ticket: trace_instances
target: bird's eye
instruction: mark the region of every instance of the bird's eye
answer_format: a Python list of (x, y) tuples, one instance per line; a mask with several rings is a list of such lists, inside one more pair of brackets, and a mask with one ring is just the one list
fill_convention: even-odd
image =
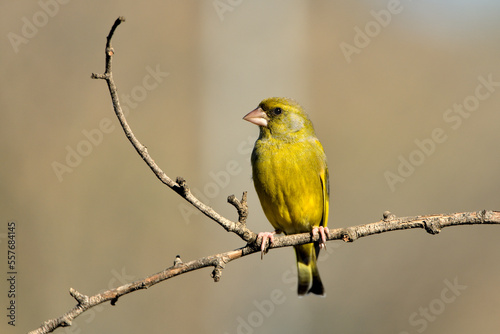
[(282, 113), (282, 109), (278, 107), (273, 110), (274, 115), (280, 115)]

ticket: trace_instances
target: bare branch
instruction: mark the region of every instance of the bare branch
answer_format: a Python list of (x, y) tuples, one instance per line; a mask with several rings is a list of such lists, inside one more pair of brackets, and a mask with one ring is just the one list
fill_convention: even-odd
[[(29, 333), (37, 334), (48, 333), (57, 328), (71, 325), (72, 320), (88, 309), (105, 302), (110, 301), (114, 306), (119, 297), (137, 290), (146, 289), (165, 280), (188, 272), (207, 267), (214, 267), (211, 275), (216, 283), (220, 280), (222, 271), (227, 263), (240, 258), (260, 251), (259, 245), (254, 243), (235, 250), (209, 256), (185, 263), (181, 261), (178, 255), (174, 261), (174, 266), (145, 278), (90, 297), (82, 294), (71, 288), (69, 293), (79, 302), (76, 306), (61, 317), (49, 320), (43, 323), (41, 327)], [(433, 235), (439, 233), (441, 229), (450, 226), (484, 224), (500, 224), (500, 212), (483, 210), (484, 211), (409, 217), (397, 217), (384, 213), (384, 219), (373, 223), (344, 228), (331, 229), (328, 240), (342, 240), (346, 242), (353, 242), (359, 238), (391, 231), (421, 228)], [(318, 241), (319, 236), (314, 236), (310, 233), (305, 233), (286, 236), (276, 237), (269, 249), (298, 245)]]
[(111, 45), (111, 39), (115, 30), (120, 23), (125, 21), (124, 17), (119, 17), (115, 22), (107, 38), (106, 49), (106, 69), (104, 74), (92, 74), (90, 78), (97, 79), (102, 79), (107, 82), (115, 112), (124, 131), (127, 137), (137, 152), (150, 168), (160, 181), (175, 191), (182, 197), (207, 216), (221, 225), (226, 231), (235, 233), (245, 241), (249, 242), (256, 240), (256, 234), (251, 231), (243, 224), (234, 222), (222, 216), (216, 212), (210, 207), (203, 203), (192, 194), (183, 178), (179, 177), (174, 181), (166, 175), (160, 167), (155, 162), (148, 153), (146, 146), (140, 143), (130, 128), (120, 105), (116, 87), (113, 78), (111, 70), (114, 51)]
[[(238, 213), (238, 222), (234, 222), (222, 216), (196, 198), (189, 189), (185, 180), (179, 176), (174, 182), (163, 172), (147, 152), (147, 148), (138, 141), (128, 124), (122, 111), (117, 94), (117, 90), (112, 77), (111, 64), (114, 51), (111, 46), (111, 39), (118, 25), (126, 20), (120, 16), (113, 25), (107, 37), (106, 50), (106, 65), (104, 74), (92, 74), (92, 79), (103, 79), (107, 82), (115, 112), (127, 137), (135, 149), (161, 182), (170, 187), (195, 207), (228, 231), (234, 233), (247, 242), (246, 246), (238, 249), (205, 257), (185, 263), (177, 255), (174, 261), (174, 265), (162, 271), (137, 281), (91, 296), (85, 295), (72, 288), (68, 292), (77, 301), (77, 305), (60, 317), (46, 321), (37, 329), (29, 333), (39, 334), (52, 332), (59, 327), (71, 326), (73, 320), (88, 309), (108, 301), (114, 306), (120, 297), (135, 291), (145, 289), (173, 277), (205, 267), (214, 267), (211, 276), (217, 283), (221, 278), (222, 271), (229, 262), (260, 251), (260, 240), (256, 240), (256, 234), (246, 227), (246, 221), (248, 213), (247, 198), (247, 192), (243, 193), (241, 201), (233, 195), (228, 197), (228, 202), (234, 206)], [(399, 218), (387, 211), (383, 215), (383, 219), (373, 223), (345, 228), (331, 229), (327, 240), (342, 240), (346, 242), (352, 242), (362, 237), (392, 231), (419, 228), (425, 229), (430, 234), (437, 234), (445, 227), (461, 225), (490, 224), (500, 224), (500, 211), (483, 211), (408, 217)], [(276, 237), (268, 249), (293, 246), (318, 241), (319, 235), (314, 236), (310, 233), (305, 233), (286, 236)]]

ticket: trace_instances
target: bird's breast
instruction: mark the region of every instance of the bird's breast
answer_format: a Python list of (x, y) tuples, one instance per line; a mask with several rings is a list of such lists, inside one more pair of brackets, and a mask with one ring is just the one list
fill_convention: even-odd
[(288, 234), (308, 232), (315, 226), (319, 226), (323, 215), (323, 194), (320, 176), (321, 170), (322, 151), (318, 152), (309, 142), (289, 143), (276, 143), (270, 140), (264, 141), (258, 140), (252, 154), (252, 163), (254, 184), (264, 211), (274, 228), (281, 230)]

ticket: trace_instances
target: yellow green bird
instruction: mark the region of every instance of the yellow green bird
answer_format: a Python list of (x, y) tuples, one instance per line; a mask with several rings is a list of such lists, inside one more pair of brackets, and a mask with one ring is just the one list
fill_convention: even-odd
[(329, 206), (329, 180), (326, 156), (322, 146), (316, 136), (312, 123), (302, 107), (294, 99), (274, 97), (263, 100), (255, 109), (242, 118), (260, 127), (260, 135), (255, 144), (251, 158), (254, 185), (266, 216), (276, 231), (272, 233), (266, 232), (258, 234), (262, 241), (261, 251), (265, 251), (268, 242), (272, 244), (274, 233), (292, 234), (310, 232), (321, 235), (321, 242), (294, 246), (297, 260), (298, 280), (298, 294), (302, 296), (311, 293), (324, 296), (325, 294), (316, 263), (320, 248), (324, 247), (328, 233), (327, 225)]

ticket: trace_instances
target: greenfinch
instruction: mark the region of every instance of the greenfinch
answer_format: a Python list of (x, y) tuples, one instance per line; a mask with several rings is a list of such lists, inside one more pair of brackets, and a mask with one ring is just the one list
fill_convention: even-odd
[(298, 282), (298, 295), (302, 296), (311, 293), (324, 296), (325, 292), (316, 264), (320, 248), (324, 248), (328, 232), (327, 225), (329, 206), (329, 177), (326, 157), (322, 145), (316, 136), (312, 123), (302, 107), (294, 99), (274, 97), (263, 100), (256, 109), (247, 114), (243, 119), (259, 126), (260, 134), (255, 144), (251, 157), (253, 182), (265, 215), (275, 229), (273, 233), (267, 232), (259, 233), (258, 237), (262, 239), (261, 250), (263, 255), (268, 243), (272, 245), (274, 233), (293, 234), (311, 232), (315, 235), (320, 234), (320, 242), (294, 246), (297, 260)]

